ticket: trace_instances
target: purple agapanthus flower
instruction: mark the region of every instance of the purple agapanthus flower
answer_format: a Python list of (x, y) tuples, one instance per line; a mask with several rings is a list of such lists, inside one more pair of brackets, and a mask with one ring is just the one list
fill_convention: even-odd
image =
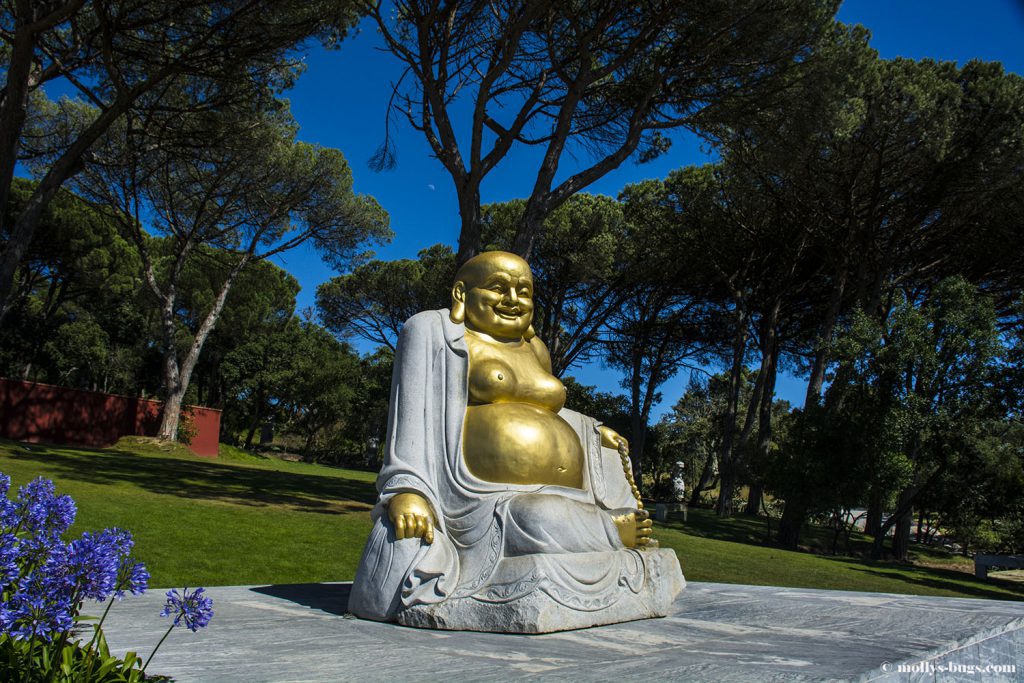
[(7, 610), (5, 630), (16, 640), (26, 640), (34, 637), (49, 641), (56, 635), (70, 630), (74, 624), (74, 605), (69, 594), (54, 593), (49, 579), (44, 570), (37, 569), (26, 576), (19, 583), (18, 589), (12, 596), (6, 606)]
[(150, 576), (143, 563), (134, 561), (131, 557), (126, 557), (122, 562), (119, 568), (116, 588), (114, 594), (115, 598), (119, 600), (123, 598), (125, 591), (129, 591), (134, 595), (138, 595), (144, 592), (148, 587), (148, 583)]
[(26, 530), (40, 536), (55, 538), (64, 533), (74, 521), (77, 511), (74, 501), (69, 495), (56, 496), (54, 482), (39, 477), (19, 489), (15, 510)]
[(19, 576), (20, 570), (17, 561), (19, 557), (19, 540), (15, 534), (5, 531), (0, 534), (0, 591)]
[(69, 592), (76, 602), (86, 598), (102, 602), (112, 595), (119, 599), (123, 597), (125, 589), (136, 595), (144, 592), (148, 584), (149, 575), (142, 564), (134, 561), (129, 555), (134, 544), (130, 532), (114, 528), (95, 533), (84, 532), (82, 537), (68, 543), (64, 553), (54, 552), (48, 561), (48, 567), (54, 590)]
[(5, 528), (13, 528), (16, 524), (16, 513), (14, 503), (7, 498), (10, 487), (10, 477), (4, 473), (0, 473), (0, 527)]
[(80, 592), (81, 597), (102, 601), (111, 595), (116, 587), (118, 571), (121, 559), (118, 546), (103, 532), (96, 534), (85, 532), (81, 538), (71, 541), (68, 545), (66, 564), (67, 579), (71, 584), (72, 589)]
[(0, 604), (0, 633), (8, 633), (13, 622), (13, 616), (8, 607), (8, 604), (5, 602)]
[(134, 541), (130, 532), (126, 530), (114, 527), (105, 529), (98, 534), (104, 543), (108, 544), (121, 556), (125, 556), (129, 555), (134, 546)]
[(204, 589), (199, 587), (191, 594), (186, 586), (180, 596), (176, 589), (166, 592), (167, 601), (161, 613), (161, 617), (174, 616), (173, 626), (180, 626), (183, 622), (186, 627), (195, 632), (200, 628), (206, 627), (214, 615), (212, 607), (213, 602), (211, 598), (203, 597)]
[(6, 599), (0, 600), (0, 632), (16, 639), (37, 639), (48, 640), (71, 631), (84, 599), (103, 601), (112, 595), (120, 599), (127, 590), (136, 595), (146, 590), (150, 576), (143, 565), (130, 556), (134, 544), (130, 532), (112, 527), (95, 533), (86, 532), (79, 538), (67, 543), (60, 538), (74, 521), (76, 510), (74, 502), (68, 495), (57, 496), (52, 482), (39, 478), (22, 487), (15, 501), (9, 501), (10, 478), (0, 472), (0, 586)]

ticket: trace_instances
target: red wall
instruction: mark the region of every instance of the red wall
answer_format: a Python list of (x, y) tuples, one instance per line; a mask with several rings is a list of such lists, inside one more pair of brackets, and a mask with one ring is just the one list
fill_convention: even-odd
[[(122, 436), (155, 436), (160, 424), (161, 403), (156, 401), (0, 378), (0, 437), (18, 441), (55, 443), (103, 448), (111, 446)], [(189, 446), (197, 455), (217, 456), (221, 410), (185, 405), (182, 414), (190, 416), (197, 430)]]

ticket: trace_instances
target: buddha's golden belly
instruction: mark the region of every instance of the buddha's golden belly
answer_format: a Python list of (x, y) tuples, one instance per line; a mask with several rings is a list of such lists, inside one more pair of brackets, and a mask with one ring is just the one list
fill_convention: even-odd
[(573, 429), (555, 413), (530, 404), (500, 402), (468, 407), (465, 416), (463, 451), (466, 464), (473, 474), (483, 480), (497, 483), (555, 485), (583, 488), (584, 453), (579, 438)]

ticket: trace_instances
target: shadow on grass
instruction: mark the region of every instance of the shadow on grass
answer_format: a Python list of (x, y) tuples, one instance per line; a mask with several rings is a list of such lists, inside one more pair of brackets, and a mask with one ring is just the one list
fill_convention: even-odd
[(217, 501), (258, 507), (283, 506), (298, 511), (334, 514), (368, 510), (376, 500), (376, 492), (372, 484), (350, 479), (239, 467), (201, 461), (138, 455), (124, 450), (65, 450), (58, 446), (42, 449), (11, 451), (11, 457), (18, 461), (35, 461), (54, 469), (64, 478), (96, 484), (123, 482), (135, 485), (154, 493), (189, 499)]
[[(738, 515), (726, 518), (720, 518), (711, 510), (690, 508), (686, 523), (677, 517), (670, 517), (668, 522), (656, 524), (688, 534), (710, 539), (757, 545), (766, 545), (767, 535), (767, 525), (763, 517), (753, 517)], [(773, 534), (776, 530), (776, 525), (773, 521)]]
[(287, 600), (308, 607), (337, 615), (344, 615), (348, 613), (348, 605), (351, 588), (351, 583), (305, 583), (303, 584), (280, 584), (257, 587), (250, 589), (254, 592)]
[[(713, 510), (690, 508), (689, 519), (684, 523), (680, 518), (670, 518), (666, 524), (658, 524), (691, 535), (712, 539), (768, 547), (780, 547), (774, 542), (780, 521), (772, 519), (772, 541), (768, 536), (766, 518), (762, 516), (735, 515), (727, 518), (719, 518)], [(830, 557), (841, 557), (849, 551), (849, 556), (867, 558), (872, 550), (873, 538), (861, 532), (854, 532), (848, 547), (844, 537), (840, 537), (835, 547), (838, 554), (832, 554), (834, 534), (832, 529), (806, 524), (801, 531), (800, 551)], [(937, 563), (952, 564), (956, 563), (951, 554), (942, 548), (913, 544), (911, 551), (912, 558), (920, 558)]]
[[(968, 597), (1004, 600), (1024, 600), (1024, 584), (990, 578), (987, 582), (975, 579), (972, 574), (949, 567), (909, 565), (875, 561), (863, 557), (830, 555), (826, 551), (831, 548), (832, 531), (828, 529), (808, 526), (802, 535), (802, 555), (819, 557), (831, 561), (841, 563), (853, 571), (924, 588), (950, 591)], [(779, 548), (767, 542), (765, 517), (750, 517), (739, 515), (724, 519), (718, 518), (712, 510), (690, 508), (688, 522), (672, 518), (663, 526), (691, 536), (770, 548)], [(855, 534), (850, 550), (866, 555), (870, 550), (872, 543), (870, 538), (862, 534)], [(914, 554), (929, 559), (949, 559), (949, 555), (938, 549), (923, 547), (915, 550)], [(773, 533), (778, 528), (773, 520)], [(845, 544), (841, 541), (838, 548), (843, 549)], [(813, 548), (814, 552), (806, 552), (807, 547)]]
[(989, 585), (963, 572), (932, 567), (892, 566), (870, 563), (852, 558), (837, 558), (829, 558), (847, 565), (850, 570), (882, 578), (901, 581), (911, 585), (951, 591), (980, 598), (1003, 600), (1024, 600), (1024, 587), (1007, 581), (989, 580)]

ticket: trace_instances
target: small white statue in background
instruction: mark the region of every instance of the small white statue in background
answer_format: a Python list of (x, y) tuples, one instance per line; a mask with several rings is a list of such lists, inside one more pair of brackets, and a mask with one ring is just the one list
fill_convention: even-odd
[(686, 498), (686, 489), (684, 473), (685, 465), (684, 461), (675, 461), (672, 471), (672, 481), (673, 497), (676, 502), (684, 502)]

